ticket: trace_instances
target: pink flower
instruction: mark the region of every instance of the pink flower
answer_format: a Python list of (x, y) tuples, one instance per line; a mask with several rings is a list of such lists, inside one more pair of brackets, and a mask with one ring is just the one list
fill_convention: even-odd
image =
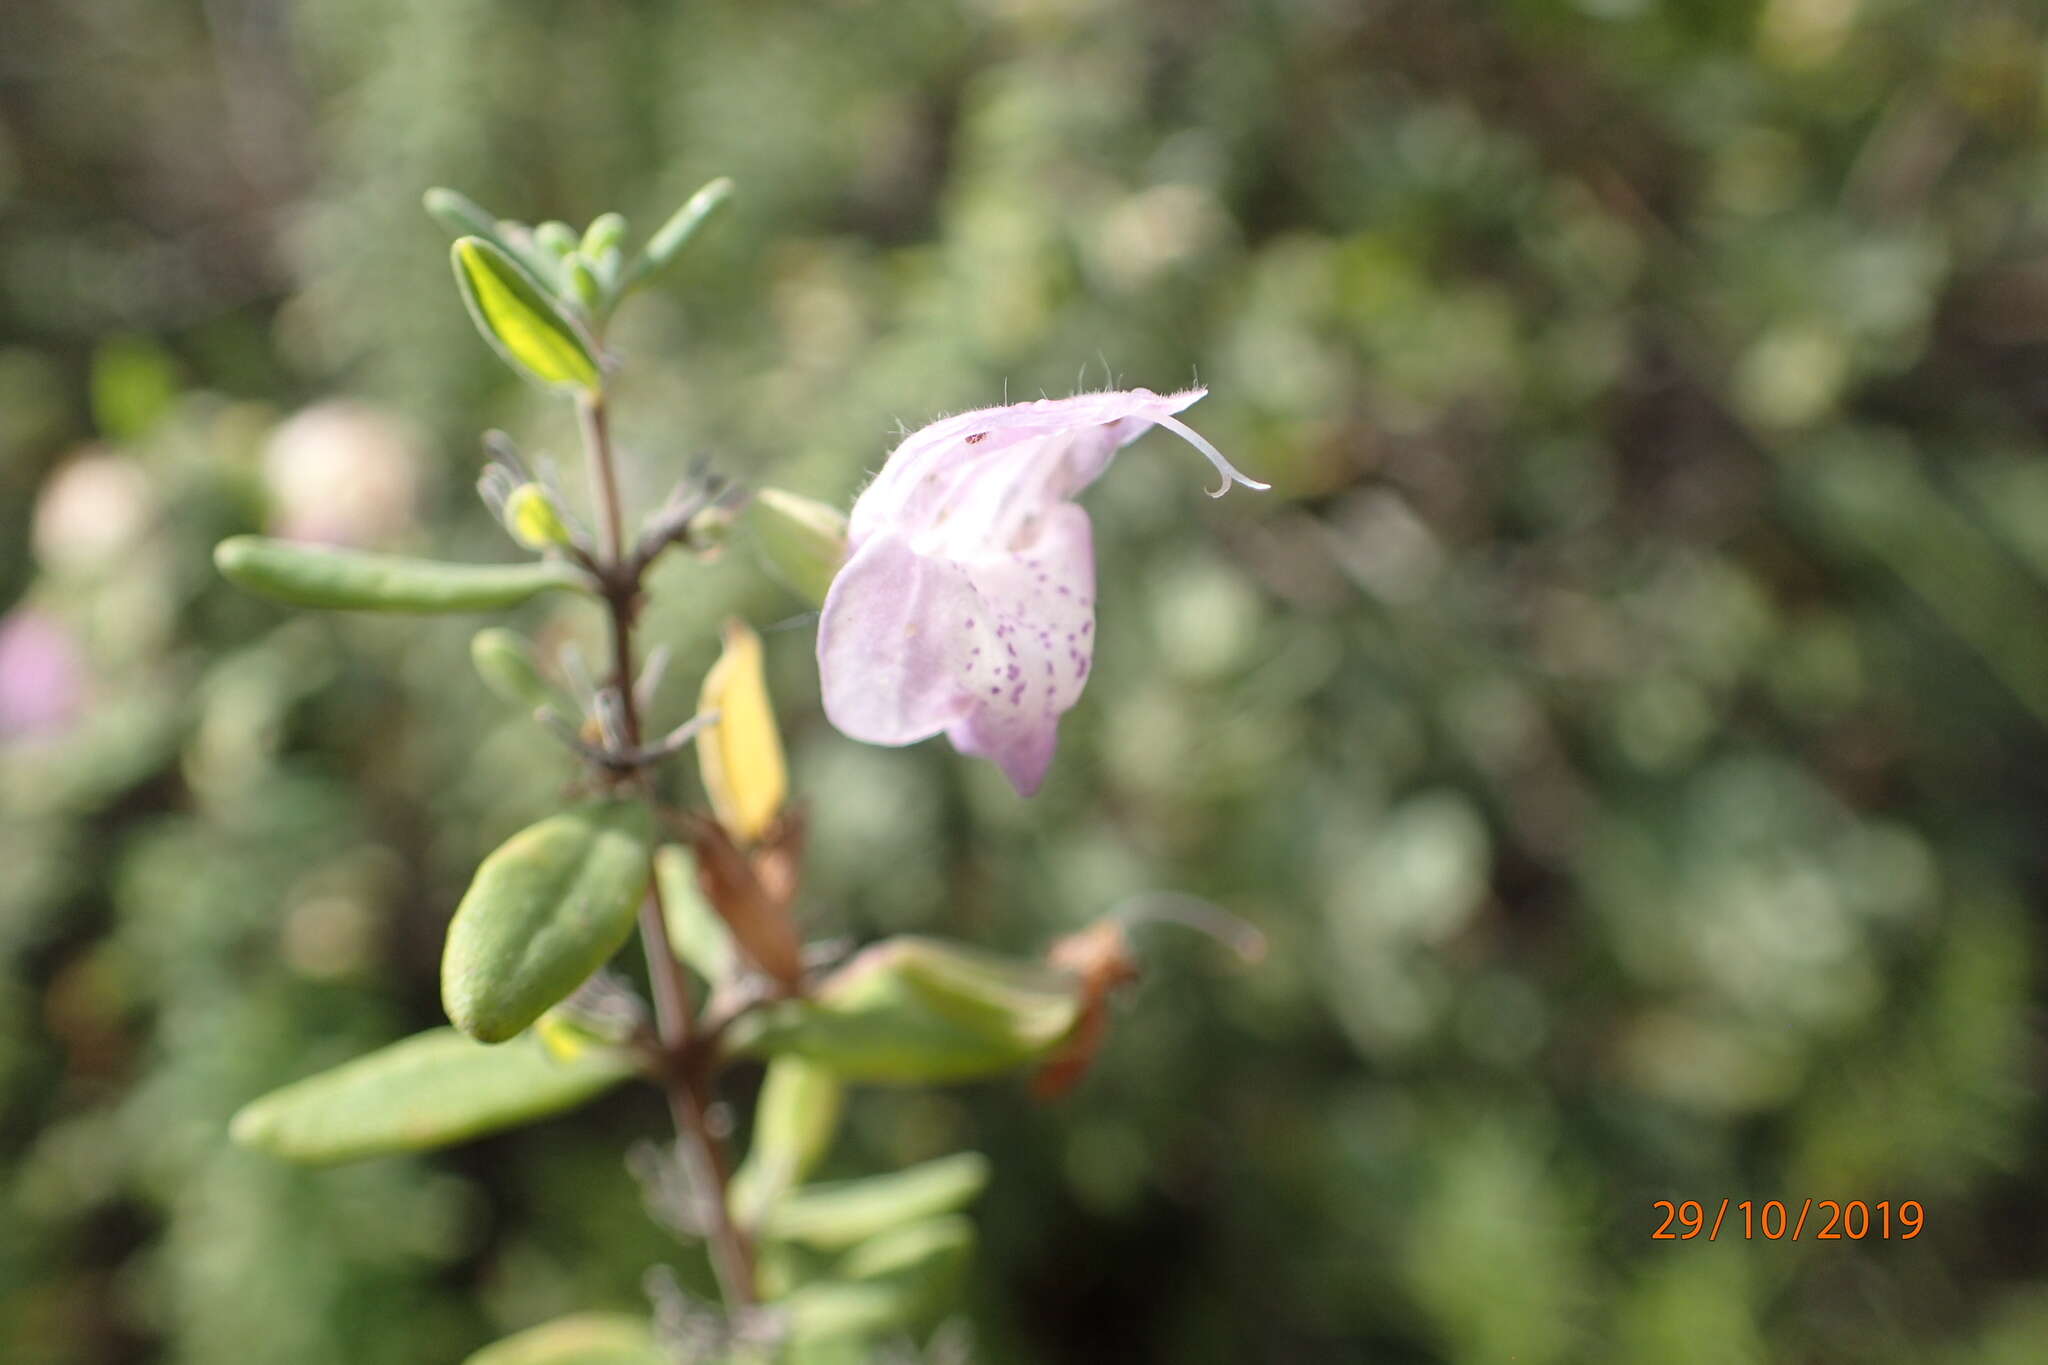
[(29, 608), (20, 608), (0, 618), (0, 741), (57, 734), (70, 726), (80, 711), (86, 671), (80, 650), (67, 629), (53, 617)]
[(1014, 404), (944, 418), (905, 438), (852, 508), (848, 555), (826, 596), (817, 639), (824, 707), (830, 721), (852, 739), (901, 746), (944, 732), (960, 753), (993, 759), (1023, 796), (1039, 789), (1052, 757), (1059, 717), (1077, 702), (1091, 666), (1094, 630), (1094, 567), (1090, 519), (1072, 499), (1104, 472), (1116, 451), (1157, 424), (1200, 449), (1224, 478), (1214, 497), (1234, 483), (1265, 489), (1234, 468), (1211, 444), (1172, 416), (1204, 396), (1202, 388), (1166, 396), (1139, 389)]

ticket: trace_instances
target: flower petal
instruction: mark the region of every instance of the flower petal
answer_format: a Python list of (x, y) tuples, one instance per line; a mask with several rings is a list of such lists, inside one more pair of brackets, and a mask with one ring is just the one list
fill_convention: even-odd
[(975, 603), (971, 584), (954, 563), (914, 553), (905, 537), (887, 533), (865, 541), (833, 579), (819, 621), (818, 650), (823, 705), (831, 724), (852, 738), (881, 745), (905, 745), (941, 732), (959, 719), (964, 706), (957, 680), (973, 646), (939, 623), (972, 617)]
[(1042, 512), (1034, 538), (1015, 552), (992, 546), (972, 559), (916, 552), (902, 536), (886, 535), (864, 544), (834, 582), (820, 622), (819, 655), (827, 718), (850, 737), (881, 744), (907, 744), (944, 730), (960, 752), (995, 760), (1023, 796), (1033, 794), (1042, 782), (1054, 749), (1058, 720), (1079, 698), (1092, 663), (1094, 575), (1091, 528), (1083, 510), (1062, 502)]
[[(882, 471), (854, 504), (849, 531), (856, 541), (889, 525), (927, 524), (942, 511), (964, 484), (977, 483), (1025, 453), (1016, 447), (1052, 437), (1083, 438), (1089, 458), (1075, 462), (1069, 479), (1056, 495), (1072, 497), (1100, 475), (1115, 450), (1140, 436), (1155, 423), (1195, 403), (1207, 393), (1203, 388), (1166, 396), (1139, 389), (1033, 401), (973, 411), (934, 421), (906, 438), (891, 454)], [(1033, 453), (1044, 455), (1047, 449), (1034, 445)]]
[(1092, 663), (1094, 572), (1091, 524), (1072, 499), (1102, 474), (1119, 448), (1158, 424), (1193, 444), (1230, 484), (1266, 488), (1234, 468), (1215, 447), (1173, 417), (1206, 394), (1201, 388), (1164, 396), (1138, 388), (982, 409), (937, 421), (904, 439), (853, 507), (848, 528), (853, 554), (828, 591), (819, 630), (819, 658), (826, 714), (843, 733), (866, 742), (901, 745), (944, 731), (962, 753), (993, 759), (1025, 796), (1037, 790), (1051, 761), (1059, 717), (1077, 701)]

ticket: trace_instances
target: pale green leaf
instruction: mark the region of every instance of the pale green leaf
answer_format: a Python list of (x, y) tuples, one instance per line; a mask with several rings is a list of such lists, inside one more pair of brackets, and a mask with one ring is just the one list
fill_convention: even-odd
[(231, 1122), (231, 1135), (238, 1144), (301, 1163), (328, 1163), (441, 1147), (570, 1109), (634, 1073), (637, 1062), (619, 1050), (589, 1050), (571, 1061), (558, 1061), (531, 1036), (500, 1047), (487, 1047), (445, 1027), (419, 1034), (265, 1095), (242, 1109)]
[(867, 948), (825, 982), (809, 999), (786, 1001), (746, 1016), (734, 1030), (729, 1044), (737, 1051), (757, 1055), (798, 1054), (820, 1063), (850, 1081), (911, 1084), (967, 1079), (1020, 1067), (1045, 1058), (1070, 1032), (1080, 1012), (1079, 984), (1072, 977), (1034, 962), (1014, 961), (930, 939), (903, 936)]
[(650, 1323), (644, 1318), (618, 1313), (583, 1312), (554, 1320), (490, 1345), (468, 1357), (463, 1365), (673, 1365), (673, 1359), (659, 1348)]
[(510, 565), (466, 565), (302, 544), (256, 536), (236, 536), (222, 542), (214, 550), (215, 564), (224, 577), (243, 589), (294, 605), (322, 608), (417, 613), (477, 611), (505, 608), (552, 589), (588, 589), (588, 579), (576, 568), (554, 560)]
[(631, 932), (648, 880), (652, 818), (644, 802), (606, 799), (545, 819), (512, 837), (484, 860), (450, 924), (442, 962), (442, 997), (449, 1019), (465, 1032), (487, 1043), (513, 1037), (572, 991), (619, 948)]
[(705, 899), (698, 880), (694, 855), (690, 849), (677, 845), (665, 845), (656, 853), (655, 864), (671, 945), (677, 956), (699, 974), (706, 982), (714, 985), (726, 981), (735, 969), (736, 951), (729, 929)]
[(887, 1174), (802, 1187), (788, 1193), (770, 1207), (760, 1227), (763, 1238), (800, 1242), (824, 1251), (848, 1248), (897, 1226), (957, 1210), (976, 1198), (988, 1182), (989, 1164), (979, 1153), (963, 1152)]
[(735, 1215), (747, 1227), (758, 1223), (763, 1213), (812, 1172), (827, 1152), (835, 1135), (843, 1103), (844, 1083), (828, 1069), (790, 1054), (771, 1060), (756, 1105), (753, 1138), (746, 1158), (729, 1185), (728, 1198)]

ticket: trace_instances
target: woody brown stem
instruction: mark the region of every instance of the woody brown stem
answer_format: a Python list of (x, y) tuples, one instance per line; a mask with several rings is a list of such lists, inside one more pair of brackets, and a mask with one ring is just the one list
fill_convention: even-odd
[[(714, 1270), (727, 1305), (738, 1308), (755, 1302), (751, 1247), (730, 1214), (726, 1191), (730, 1170), (724, 1142), (709, 1120), (715, 1079), (715, 1050), (694, 1046), (689, 982), (670, 942), (659, 888), (650, 871), (649, 889), (640, 910), (639, 925), (652, 988), (658, 1046), (656, 1078), (665, 1093), (678, 1136), (677, 1155), (702, 1206), (700, 1212)], [(642, 724), (635, 694), (633, 633), (645, 560), (625, 556), (619, 491), (602, 395), (590, 394), (578, 399), (578, 414), (596, 502), (600, 534), (600, 577), (610, 620), (613, 651), (612, 685), (619, 698), (625, 747), (639, 748)]]

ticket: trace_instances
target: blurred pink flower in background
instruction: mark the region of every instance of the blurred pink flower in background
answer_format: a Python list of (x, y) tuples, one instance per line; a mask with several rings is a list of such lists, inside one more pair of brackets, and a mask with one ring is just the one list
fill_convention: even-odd
[(334, 400), (307, 407), (280, 424), (271, 434), (262, 453), (263, 476), (272, 501), (269, 532), (282, 538), (355, 547), (377, 546), (393, 540), (415, 524), (424, 455), (422, 438), (410, 423), (382, 409), (353, 400)]
[(0, 740), (54, 735), (68, 728), (83, 708), (86, 671), (80, 651), (70, 632), (51, 615), (26, 608), (19, 608), (0, 619)]
[(1216, 497), (1235, 483), (1262, 490), (1174, 415), (1206, 394), (1200, 389), (1164, 396), (1140, 388), (983, 409), (934, 422), (904, 440), (852, 508), (849, 558), (830, 586), (819, 625), (818, 650), (824, 707), (831, 723), (853, 739), (902, 746), (944, 732), (958, 751), (994, 761), (1023, 796), (1037, 791), (1051, 762), (1059, 717), (1078, 701), (1092, 662), (1095, 581), (1091, 523), (1073, 498), (1102, 474), (1119, 448), (1159, 425), (1200, 449), (1224, 478)]
[(118, 568), (151, 528), (162, 507), (148, 471), (133, 458), (89, 446), (67, 458), (45, 478), (38, 493), (31, 530), (31, 541), (38, 561), (46, 571), (61, 574), (90, 574)]

